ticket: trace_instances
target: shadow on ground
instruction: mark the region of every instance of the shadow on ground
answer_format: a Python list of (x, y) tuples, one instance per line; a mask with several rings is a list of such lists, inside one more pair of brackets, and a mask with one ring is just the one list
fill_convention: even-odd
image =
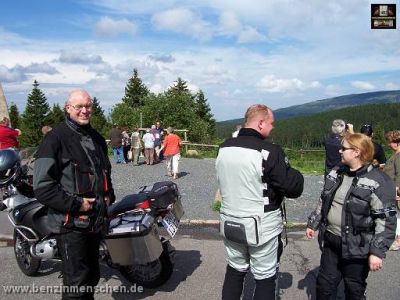
[[(195, 250), (186, 251), (176, 250), (174, 268), (171, 278), (163, 285), (154, 289), (144, 288), (143, 292), (139, 293), (129, 294), (123, 294), (114, 292), (110, 295), (114, 299), (143, 299), (153, 295), (160, 291), (165, 292), (172, 292), (183, 282), (201, 265), (201, 255), (199, 251)], [(133, 285), (123, 277), (118, 271), (107, 268), (102, 269), (102, 277), (100, 280), (99, 285), (105, 285), (109, 279), (114, 278), (121, 281), (121, 286), (125, 286), (127, 291)]]

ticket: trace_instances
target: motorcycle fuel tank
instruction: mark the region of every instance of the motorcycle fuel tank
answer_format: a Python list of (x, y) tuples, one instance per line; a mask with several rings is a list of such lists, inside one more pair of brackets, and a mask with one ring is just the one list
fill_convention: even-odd
[(35, 199), (32, 199), (17, 193), (14, 193), (14, 194), (4, 200), (3, 201), (4, 205), (10, 210), (13, 209), (18, 206), (29, 202), (31, 202)]

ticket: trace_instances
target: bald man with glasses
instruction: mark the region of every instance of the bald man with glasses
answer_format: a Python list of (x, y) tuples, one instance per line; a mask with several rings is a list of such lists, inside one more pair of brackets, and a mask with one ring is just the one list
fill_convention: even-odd
[(71, 92), (65, 104), (66, 118), (55, 128), (46, 134), (39, 148), (34, 168), (34, 189), (37, 200), (48, 207), (48, 225), (56, 235), (58, 251), (62, 261), (62, 273), (64, 286), (69, 288), (63, 289), (62, 299), (93, 299), (94, 286), (98, 283), (100, 276), (98, 259), (99, 255), (99, 243), (107, 228), (105, 218), (108, 205), (114, 201), (115, 197), (111, 182), (111, 166), (108, 156), (107, 145), (104, 139), (90, 124), (92, 113), (92, 101), (90, 96), (85, 90), (76, 90)]

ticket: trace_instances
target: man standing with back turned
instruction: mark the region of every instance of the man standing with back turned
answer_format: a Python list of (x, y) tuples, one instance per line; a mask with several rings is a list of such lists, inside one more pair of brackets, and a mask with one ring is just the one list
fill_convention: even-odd
[(222, 198), (221, 209), (221, 231), (224, 235), (224, 242), (227, 253), (227, 266), (221, 299), (232, 300), (240, 299), (243, 287), (243, 280), (249, 268), (254, 276), (256, 283), (253, 299), (275, 299), (275, 287), (276, 273), (282, 248), (282, 243), (280, 237), (283, 227), (282, 217), (280, 208), (284, 197), (296, 198), (300, 196), (303, 190), (304, 179), (302, 175), (290, 166), (281, 147), (263, 140), (270, 135), (273, 128), (274, 117), (271, 109), (261, 103), (249, 107), (245, 115), (245, 127), (241, 129), (237, 138), (231, 138), (220, 145), (219, 152), (216, 162), (217, 175)]
[(36, 197), (40, 202), (48, 207), (48, 220), (50, 228), (56, 233), (57, 247), (62, 260), (63, 290), (62, 299), (93, 299), (94, 288), (99, 281), (100, 273), (98, 260), (99, 256), (99, 244), (106, 227), (106, 214), (107, 206), (115, 200), (114, 192), (111, 183), (111, 166), (107, 154), (107, 146), (103, 137), (91, 127), (90, 122), (92, 111), (92, 101), (88, 93), (82, 90), (76, 90), (71, 92), (65, 106), (67, 115), (64, 121), (46, 135), (39, 149), (34, 168), (34, 189)]

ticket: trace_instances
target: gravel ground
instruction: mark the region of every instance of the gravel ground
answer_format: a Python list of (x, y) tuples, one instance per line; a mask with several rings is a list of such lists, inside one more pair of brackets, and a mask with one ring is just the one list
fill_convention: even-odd
[[(214, 201), (215, 195), (218, 188), (216, 180), (215, 169), (215, 159), (199, 159), (181, 158), (179, 166), (180, 178), (175, 180), (182, 196), (182, 201), (185, 211), (184, 219), (194, 219), (215, 220), (219, 219), (218, 213), (212, 211), (211, 206)], [(165, 161), (158, 164), (150, 166), (143, 164), (139, 166), (134, 166), (130, 163), (125, 165), (121, 164), (113, 164), (112, 175), (113, 184), (116, 194), (117, 199), (121, 199), (123, 196), (136, 191), (142, 186), (151, 184), (158, 181), (166, 181), (172, 179), (166, 176), (166, 170)], [(287, 214), (289, 222), (305, 222), (308, 215), (315, 205), (320, 193), (323, 182), (323, 176), (305, 176), (305, 186), (303, 194), (299, 199), (287, 199)]]

